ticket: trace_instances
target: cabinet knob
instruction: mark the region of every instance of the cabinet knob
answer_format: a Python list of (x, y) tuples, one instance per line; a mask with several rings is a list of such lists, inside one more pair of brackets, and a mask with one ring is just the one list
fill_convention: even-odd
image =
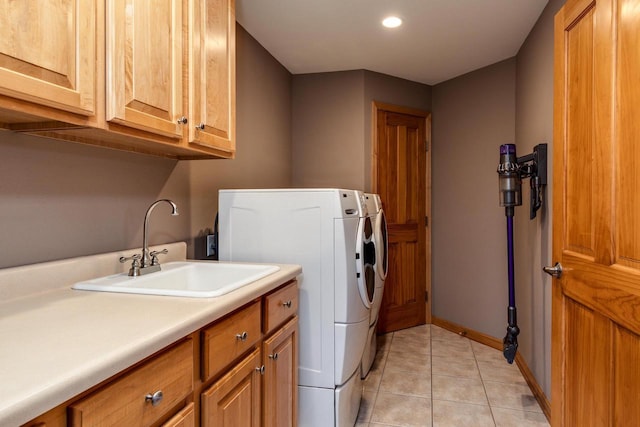
[(188, 119), (184, 116), (180, 117), (177, 121), (178, 124), (186, 124), (188, 123)]
[(275, 361), (278, 360), (278, 353), (274, 353), (268, 356), (268, 357), (273, 360)]
[(200, 130), (204, 130), (205, 129), (205, 125), (204, 123), (200, 123), (195, 126), (196, 128), (196, 129)]
[(159, 390), (152, 394), (147, 394), (145, 397), (145, 402), (151, 402), (152, 406), (156, 406), (162, 401), (163, 397), (163, 391)]
[(265, 366), (263, 365), (259, 367), (257, 367), (254, 369), (262, 375), (264, 375), (265, 371)]
[(236, 335), (236, 339), (240, 341), (244, 341), (248, 338), (248, 334), (245, 330), (244, 332), (237, 334)]
[(292, 302), (290, 299), (289, 301), (283, 302), (283, 304), (282, 305), (287, 308), (291, 308), (292, 304)]

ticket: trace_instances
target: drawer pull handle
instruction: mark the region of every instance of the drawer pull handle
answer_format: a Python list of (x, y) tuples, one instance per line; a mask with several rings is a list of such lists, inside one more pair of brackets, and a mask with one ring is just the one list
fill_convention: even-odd
[(260, 375), (264, 375), (265, 371), (265, 366), (263, 365), (259, 367), (256, 367), (256, 371), (260, 373)]
[(236, 334), (236, 339), (240, 341), (246, 341), (247, 337), (248, 339), (248, 334), (246, 331), (239, 334)]
[(274, 354), (267, 356), (271, 359), (275, 361), (279, 360), (278, 359), (278, 353), (274, 353)]
[(287, 308), (291, 308), (292, 304), (292, 302), (293, 301), (289, 300), (285, 302), (284, 301), (282, 305)]
[(146, 402), (151, 402), (152, 406), (156, 406), (162, 401), (163, 397), (163, 392), (160, 390), (152, 394), (148, 394), (144, 397)]

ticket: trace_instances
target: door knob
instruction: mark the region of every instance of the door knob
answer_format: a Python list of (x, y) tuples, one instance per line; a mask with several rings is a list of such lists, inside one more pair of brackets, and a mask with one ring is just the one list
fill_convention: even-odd
[(557, 278), (560, 278), (562, 274), (563, 269), (561, 264), (559, 262), (555, 262), (557, 263), (552, 267), (547, 266), (543, 267), (544, 272), (548, 274)]

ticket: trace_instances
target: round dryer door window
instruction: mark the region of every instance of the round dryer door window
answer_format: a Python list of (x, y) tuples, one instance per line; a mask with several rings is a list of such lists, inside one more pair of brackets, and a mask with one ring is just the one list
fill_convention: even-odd
[(357, 255), (356, 253), (357, 262), (358, 284), (361, 297), (366, 306), (370, 307), (373, 302), (375, 290), (375, 276), (376, 250), (373, 238), (373, 227), (369, 217), (365, 217), (360, 219), (357, 247)]
[(385, 215), (382, 209), (378, 213), (376, 226), (378, 235), (377, 242), (377, 252), (378, 258), (376, 264), (376, 268), (382, 280), (386, 279), (388, 268), (388, 245), (387, 224)]

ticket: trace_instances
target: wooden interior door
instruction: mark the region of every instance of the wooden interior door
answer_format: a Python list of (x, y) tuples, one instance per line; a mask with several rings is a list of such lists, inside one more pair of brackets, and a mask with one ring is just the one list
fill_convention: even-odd
[(373, 151), (373, 191), (380, 195), (388, 226), (388, 270), (378, 324), (378, 332), (384, 333), (423, 324), (431, 319), (428, 298), (430, 288), (430, 232), (426, 222), (429, 214), (430, 189), (429, 154), (428, 150), (430, 135), (430, 113), (413, 109), (374, 102), (373, 111), (374, 124)]
[(552, 371), (552, 425), (557, 426), (639, 426), (640, 422), (640, 284), (640, 129), (638, 118), (640, 103), (640, 85), (638, 79), (640, 71), (640, 0), (569, 0), (555, 17), (555, 68), (553, 228), (553, 261), (562, 263), (563, 273), (553, 282)]

